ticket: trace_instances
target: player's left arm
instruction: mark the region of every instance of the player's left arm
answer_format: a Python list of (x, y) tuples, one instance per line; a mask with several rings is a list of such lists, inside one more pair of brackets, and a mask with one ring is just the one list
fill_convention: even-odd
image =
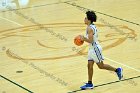
[(81, 37), (82, 39), (83, 40), (89, 43), (92, 43), (93, 41), (93, 36), (94, 30), (89, 27), (87, 29), (88, 34), (88, 38), (87, 38), (83, 36)]

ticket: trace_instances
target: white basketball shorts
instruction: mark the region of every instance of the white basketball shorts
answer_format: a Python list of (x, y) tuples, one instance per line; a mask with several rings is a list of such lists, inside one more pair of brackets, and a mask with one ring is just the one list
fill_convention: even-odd
[(95, 45), (89, 48), (88, 55), (88, 61), (93, 61), (97, 63), (102, 62), (104, 59), (102, 53), (102, 47), (100, 45), (96, 45), (95, 43)]

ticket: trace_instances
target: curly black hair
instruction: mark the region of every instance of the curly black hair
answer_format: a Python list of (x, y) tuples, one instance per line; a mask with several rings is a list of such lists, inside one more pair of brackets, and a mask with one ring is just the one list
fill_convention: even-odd
[(92, 11), (87, 11), (87, 13), (86, 11), (87, 19), (91, 21), (91, 23), (96, 22), (97, 18), (96, 14)]

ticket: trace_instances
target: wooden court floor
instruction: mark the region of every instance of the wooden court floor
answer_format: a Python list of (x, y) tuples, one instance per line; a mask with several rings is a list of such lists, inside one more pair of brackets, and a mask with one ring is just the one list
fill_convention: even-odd
[[(72, 0), (0, 0), (0, 93), (139, 93), (140, 91), (140, 35), (140, 11), (139, 13), (140, 5), (139, 7), (140, 1), (138, 0)], [(87, 58), (88, 44), (84, 42), (84, 45), (77, 47), (73, 42), (73, 38), (78, 34), (85, 35), (86, 26), (84, 23), (85, 11), (92, 10), (96, 12), (98, 19), (95, 24), (99, 31), (99, 41), (103, 49), (103, 53), (105, 60), (104, 62), (111, 65), (115, 67), (122, 67), (124, 72), (124, 77), (122, 81), (119, 81), (115, 73), (108, 71), (98, 69), (97, 65), (94, 63), (94, 70), (93, 81), (95, 88), (91, 90), (80, 90), (80, 86), (87, 82)]]

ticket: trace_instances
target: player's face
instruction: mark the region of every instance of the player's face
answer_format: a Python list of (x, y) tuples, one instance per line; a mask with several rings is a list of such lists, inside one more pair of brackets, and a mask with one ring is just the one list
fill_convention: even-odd
[(88, 20), (86, 16), (84, 20), (85, 24), (88, 24)]

